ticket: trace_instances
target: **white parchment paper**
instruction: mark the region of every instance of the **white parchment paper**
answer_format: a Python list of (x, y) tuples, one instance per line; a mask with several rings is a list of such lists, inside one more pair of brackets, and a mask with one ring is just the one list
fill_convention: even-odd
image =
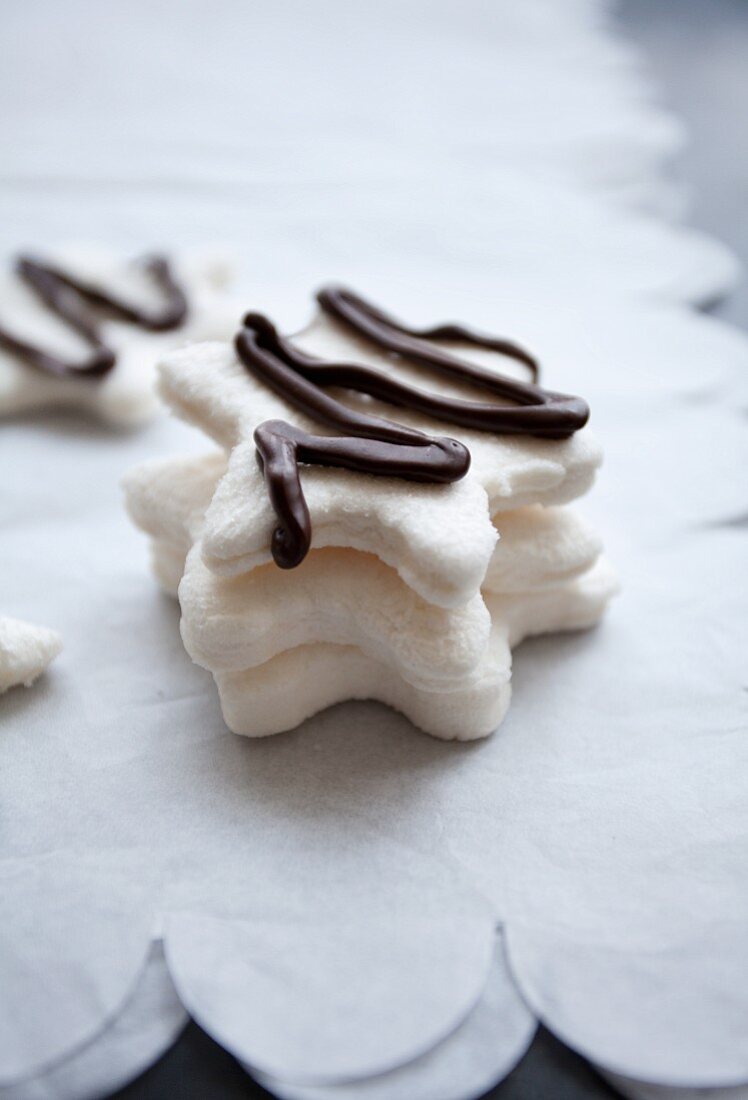
[(1, 1100), (95, 1100), (118, 1086), (126, 1084), (145, 1070), (171, 1045), (187, 1022), (187, 1014), (176, 993), (163, 957), (161, 943), (154, 942), (132, 992), (119, 1011), (93, 1038), (38, 1073), (10, 1085), (0, 1086)]
[(323, 279), (349, 280), (417, 323), (456, 317), (513, 336), (539, 351), (548, 384), (586, 395), (608, 460), (586, 509), (604, 535), (625, 587), (607, 622), (591, 635), (529, 642), (516, 654), (512, 711), (497, 735), (481, 745), (439, 745), (381, 706), (346, 703), (279, 738), (252, 744), (225, 731), (210, 677), (190, 663), (178, 639), (178, 612), (149, 579), (144, 542), (125, 520), (117, 481), (140, 458), (202, 447), (198, 435), (165, 418), (137, 436), (118, 435), (67, 416), (32, 417), (2, 426), (1, 610), (60, 629), (67, 649), (39, 686), (0, 700), (3, 940), (0, 946), (0, 1079), (10, 1096), (74, 1096), (114, 1087), (158, 1055), (182, 1019), (171, 986), (154, 978), (158, 994), (126, 1029), (140, 982), (158, 936), (181, 1003), (281, 1096), (468, 1097), (509, 1071), (529, 1040), (535, 1016), (607, 1071), (654, 1086), (736, 1085), (746, 1080), (746, 764), (745, 420), (748, 344), (690, 306), (727, 288), (736, 271), (724, 249), (659, 217), (675, 203), (658, 170), (681, 139), (680, 126), (651, 106), (636, 60), (607, 34), (597, 2), (346, 4), (244, 6), (234, 0), (95, 4), (12, 5), (0, 81), (4, 162), (0, 170), (0, 244), (5, 250), (71, 237), (100, 238), (131, 251), (153, 244), (232, 243), (241, 262), (247, 303), (270, 310), (287, 329), (305, 320), (311, 288)]

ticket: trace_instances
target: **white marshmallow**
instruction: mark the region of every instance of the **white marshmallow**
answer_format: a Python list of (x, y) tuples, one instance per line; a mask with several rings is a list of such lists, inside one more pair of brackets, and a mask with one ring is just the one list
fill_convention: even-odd
[(302, 646), (285, 652), (262, 666), (242, 672), (214, 674), (225, 723), (235, 733), (252, 737), (263, 737), (293, 729), (302, 722), (330, 706), (350, 700), (371, 700), (381, 702), (404, 714), (416, 727), (444, 740), (470, 740), (489, 735), (502, 721), (510, 702), (511, 653), (498, 637), (481, 666), (481, 674), (469, 687), (448, 692), (420, 690), (407, 682), (397, 672), (354, 647), (319, 644)]
[(392, 570), (375, 556), (333, 547), (311, 552), (299, 567), (285, 572), (272, 563), (235, 578), (217, 577), (204, 566), (199, 541), (188, 554), (185, 572), (179, 588), (183, 642), (192, 659), (212, 671), (236, 671), (260, 665), (288, 649), (313, 643), (355, 646), (400, 674), (408, 683), (429, 690), (465, 681), (473, 672), (487, 646), (491, 620), (479, 593), (460, 608), (446, 609), (427, 603)]
[[(391, 622), (378, 616), (378, 601), (352, 613), (347, 601), (333, 613), (337, 631), (363, 629), (363, 645), (320, 641), (316, 618), (311, 611), (305, 625), (314, 639), (300, 645), (285, 611), (272, 623), (271, 611), (288, 607), (283, 591), (288, 581), (301, 581), (305, 567), (324, 572), (326, 586), (335, 581), (334, 591), (310, 591), (305, 609), (315, 608), (315, 599), (337, 601), (338, 579), (348, 575), (343, 591), (354, 576), (353, 595), (361, 592), (355, 585), (371, 566), (371, 556), (349, 551), (313, 551), (301, 569), (286, 573), (269, 566), (254, 570), (255, 579), (276, 589), (274, 595), (261, 594), (258, 628), (255, 599), (238, 596), (248, 578), (211, 577), (195, 548), (191, 553), (189, 575), (182, 586), (183, 634), (196, 659), (213, 670), (227, 724), (234, 732), (260, 737), (291, 728), (326, 707), (348, 699), (377, 699), (405, 713), (414, 724), (437, 737), (467, 739), (488, 735), (499, 724), (510, 701), (511, 648), (528, 635), (590, 626), (600, 617), (616, 586), (608, 564), (598, 559), (599, 542), (568, 509), (532, 507), (499, 516), (505, 535), (496, 548), (493, 581), (506, 584), (501, 594), (487, 593), (486, 603), (492, 622), (489, 641), (478, 660), (445, 688), (444, 678), (414, 679), (400, 663), (400, 653), (392, 648)], [(128, 475), (125, 484), (128, 508), (135, 521), (152, 536), (153, 569), (165, 589), (175, 595), (191, 541), (200, 535), (200, 513), (210, 496), (211, 480), (221, 476), (221, 454), (192, 458), (173, 458), (145, 464)], [(257, 630), (282, 638), (280, 652), (253, 667), (242, 667), (248, 650), (258, 656), (252, 641)], [(402, 586), (394, 571), (377, 562), (380, 585)], [(366, 614), (376, 618), (377, 649), (366, 629)], [(409, 646), (419, 645), (419, 636), (408, 622)], [(348, 565), (337, 569), (319, 564), (343, 559)], [(204, 605), (192, 622), (195, 604)]]
[(499, 532), (499, 540), (489, 564), (483, 584), (484, 590), (499, 593), (522, 592), (556, 585), (562, 581), (571, 579), (590, 569), (602, 552), (602, 540), (574, 511), (567, 507), (542, 507), (537, 505), (495, 514), (494, 522)]
[[(230, 453), (225, 473), (219, 456), (190, 468), (176, 460), (134, 472), (126, 483), (130, 513), (152, 537), (153, 568), (162, 584), (173, 593), (181, 569), (182, 636), (191, 657), (214, 673), (228, 727), (258, 737), (289, 728), (331, 704), (349, 699), (378, 699), (404, 712), (418, 725), (439, 737), (468, 739), (488, 735), (504, 716), (510, 693), (511, 647), (528, 634), (587, 626), (598, 619), (615, 587), (609, 567), (599, 559), (600, 543), (580, 521), (558, 506), (587, 490), (601, 456), (587, 429), (561, 441), (460, 430), (398, 408), (396, 419), (433, 435), (454, 434), (469, 447), (473, 462), (466, 478), (450, 486), (433, 486), (305, 465), (301, 475), (313, 527), (313, 549), (299, 568), (283, 572), (270, 562), (271, 537), (277, 524), (256, 458), (252, 432), (266, 419), (286, 419), (315, 434), (321, 427), (289, 406), (245, 369), (229, 345), (207, 344), (168, 354), (160, 364), (160, 393), (179, 416), (205, 430)], [(392, 357), (373, 349), (322, 314), (294, 340), (302, 349), (325, 358), (364, 362), (386, 372), (393, 370)], [(439, 393), (470, 396), (469, 389), (397, 360), (397, 377)], [(519, 366), (494, 353), (456, 348), (463, 356), (517, 375)], [(367, 397), (346, 392), (339, 397), (388, 419), (393, 410)]]
[(178, 598), (178, 591), (184, 572), (186, 564), (186, 551), (167, 542), (152, 540), (150, 547), (150, 558), (152, 571), (156, 580), (164, 592), (174, 598)]
[(328, 707), (349, 700), (378, 700), (403, 713), (415, 726), (443, 740), (472, 740), (490, 735), (502, 721), (510, 702), (511, 648), (530, 635), (559, 630), (572, 630), (590, 627), (600, 618), (617, 585), (609, 566), (603, 560), (583, 576), (526, 601), (518, 597), (487, 600), (493, 623), (489, 647), (470, 685), (453, 691), (424, 691), (412, 686), (392, 669), (354, 648), (317, 644), (291, 649), (257, 668), (242, 672), (215, 674), (224, 720), (233, 732), (257, 738), (296, 728), (301, 722)]
[[(127, 507), (133, 521), (154, 539), (154, 566), (167, 577), (166, 589), (175, 593), (174, 576), (179, 569), (176, 585), (181, 577), (187, 552), (203, 531), (206, 511), (210, 514), (212, 498), (224, 490), (229, 476), (222, 477), (227, 465), (223, 451), (199, 456), (178, 456), (142, 463), (127, 474), (124, 480)], [(602, 551), (601, 539), (568, 507), (529, 506), (518, 510), (497, 513), (494, 519), (500, 533), (487, 569), (483, 585), (484, 590), (496, 593), (520, 592), (551, 586), (579, 575), (591, 567)], [(214, 570), (214, 560), (207, 555), (203, 541), (203, 560), (210, 570), (221, 576), (227, 575), (223, 569)], [(244, 572), (249, 572), (268, 559), (264, 555), (261, 561), (249, 562)], [(323, 538), (320, 545), (327, 546), (329, 542)], [(253, 459), (251, 470), (257, 468)]]
[(62, 639), (55, 631), (19, 620), (8, 617), (0, 617), (0, 694), (17, 685), (31, 686), (62, 649)]
[[(448, 608), (461, 605), (478, 591), (496, 542), (496, 532), (490, 523), (485, 492), (478, 483), (467, 478), (453, 485), (423, 485), (334, 469), (307, 467), (302, 471), (302, 483), (312, 519), (312, 548), (343, 547), (373, 553), (397, 570), (404, 581), (428, 601)], [(235, 576), (272, 561), (270, 550), (272, 534), (277, 523), (256, 459), (254, 443), (242, 443), (232, 451), (226, 475), (219, 484), (206, 517), (202, 554), (211, 571), (227, 576)]]
[(183, 549), (185, 556), (202, 529), (205, 515), (218, 483), (226, 469), (226, 457), (224, 451), (215, 451), (204, 454), (152, 459), (141, 463), (126, 473), (122, 481), (127, 511), (135, 525), (153, 537)]

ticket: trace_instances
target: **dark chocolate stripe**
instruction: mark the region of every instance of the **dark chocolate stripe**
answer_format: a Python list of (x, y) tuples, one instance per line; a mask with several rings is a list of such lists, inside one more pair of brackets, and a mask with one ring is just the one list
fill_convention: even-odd
[(91, 347), (91, 352), (84, 360), (72, 362), (18, 338), (0, 325), (0, 346), (17, 355), (28, 365), (60, 377), (98, 378), (109, 372), (117, 362), (115, 353), (102, 338), (96, 312), (102, 310), (120, 319), (152, 332), (165, 332), (179, 327), (187, 317), (188, 307), (185, 293), (176, 281), (168, 262), (164, 257), (156, 256), (142, 260), (144, 270), (164, 295), (164, 304), (157, 310), (141, 309), (102, 289), (77, 278), (55, 266), (22, 255), (16, 263), (16, 272), (47, 307), (81, 336)]
[(469, 428), (501, 434), (528, 434), (550, 438), (566, 438), (585, 424), (590, 413), (584, 400), (503, 377), (430, 346), (428, 340), (460, 340), (509, 355), (529, 366), (537, 378), (537, 364), (532, 357), (509, 341), (481, 335), (455, 324), (424, 330), (409, 329), (350, 291), (328, 287), (317, 295), (323, 309), (358, 336), (396, 357), (419, 363), (516, 403), (511, 405), (469, 401), (427, 393), (368, 367), (349, 362), (328, 362), (311, 356), (280, 335), (265, 316), (250, 312), (236, 338), (236, 351), (246, 367), (285, 400), (307, 416), (345, 434), (332, 437), (313, 436), (282, 421), (266, 421), (255, 430), (254, 438), (270, 499), (279, 521), (271, 542), (275, 563), (288, 569), (301, 563), (311, 544), (311, 523), (300, 480), (299, 463), (342, 467), (374, 474), (436, 483), (458, 481), (469, 469), (470, 455), (462, 443), (450, 438), (432, 438), (421, 432), (347, 406), (321, 391), (326, 386), (342, 387)]
[(279, 522), (273, 534), (271, 548), (274, 560), (281, 568), (293, 568), (301, 563), (309, 550), (311, 542), (311, 522), (300, 479), (299, 463), (338, 467), (375, 475), (400, 477), (408, 480), (435, 483), (453, 482), (465, 475), (470, 463), (469, 452), (456, 440), (423, 437), (423, 442), (416, 444), (395, 443), (377, 439), (334, 436), (326, 437), (309, 434), (281, 420), (269, 420), (255, 430), (254, 437), (259, 462), (263, 472), (270, 500)]
[(536, 361), (521, 349), (507, 341), (481, 336), (457, 325), (445, 325), (425, 330), (409, 329), (351, 291), (341, 288), (327, 287), (318, 292), (317, 299), (323, 310), (362, 339), (389, 353), (457, 379), (515, 404), (493, 404), (440, 397), (397, 382), (377, 372), (349, 364), (317, 363), (305, 369), (307, 378), (313, 372), (318, 385), (337, 385), (378, 396), (389, 402), (414, 409), (464, 427), (503, 434), (527, 434), (559, 439), (567, 437), (584, 426), (589, 417), (588, 404), (579, 397), (547, 390), (537, 384), (522, 382), (495, 373), (430, 345), (427, 339), (443, 339), (445, 332), (478, 346), (497, 351), (532, 365), (535, 375), (538, 370)]
[[(367, 335), (383, 347), (381, 336), (387, 332), (420, 341), (459, 341), (475, 347), (496, 352), (519, 361), (528, 367), (535, 382), (539, 376), (539, 364), (536, 358), (515, 342), (499, 337), (490, 336), (458, 323), (448, 323), (422, 329), (409, 327), (348, 288), (329, 286), (321, 289), (317, 294), (317, 301), (325, 311), (355, 328), (360, 335)], [(435, 366), (453, 373), (455, 364), (459, 363), (461, 375), (492, 381), (495, 375), (463, 360), (446, 355), (442, 357), (435, 356), (432, 349), (425, 349), (430, 355), (426, 365)], [(407, 354), (399, 348), (391, 347), (403, 354)], [(401, 342), (401, 348), (407, 346)]]

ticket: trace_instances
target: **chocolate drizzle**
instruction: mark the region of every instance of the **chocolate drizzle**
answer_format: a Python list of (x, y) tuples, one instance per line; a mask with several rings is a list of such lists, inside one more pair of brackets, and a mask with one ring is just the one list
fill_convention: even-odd
[(554, 439), (566, 438), (585, 425), (590, 411), (582, 399), (502, 376), (453, 355), (432, 343), (456, 341), (499, 352), (525, 364), (536, 380), (539, 370), (535, 359), (516, 344), (452, 324), (422, 330), (410, 329), (347, 289), (325, 288), (317, 296), (321, 308), (358, 337), (397, 359), (409, 360), (514, 403), (498, 404), (445, 397), (420, 390), (379, 371), (350, 362), (329, 362), (309, 355), (279, 334), (269, 320), (256, 312), (247, 315), (234, 343), (243, 365), (289, 403), (309, 417), (344, 434), (330, 437), (313, 436), (283, 421), (266, 421), (255, 430), (254, 438), (271, 502), (279, 521), (271, 542), (274, 561), (285, 569), (301, 563), (311, 545), (311, 523), (300, 480), (298, 463), (342, 467), (372, 474), (436, 483), (457, 481), (468, 472), (470, 453), (459, 441), (445, 437), (433, 438), (416, 430), (349, 407), (321, 391), (328, 386), (342, 387), (470, 429), (505, 434), (526, 434)]
[(91, 353), (82, 361), (72, 362), (18, 338), (0, 325), (0, 346), (17, 355), (29, 365), (59, 377), (100, 378), (112, 369), (116, 361), (116, 352), (103, 340), (96, 313), (101, 311), (151, 332), (169, 331), (179, 327), (185, 320), (188, 310), (186, 294), (176, 281), (168, 261), (159, 255), (141, 260), (145, 272), (164, 294), (165, 302), (160, 308), (152, 311), (137, 307), (102, 289), (77, 278), (59, 268), (22, 255), (16, 262), (16, 272), (44, 304), (82, 337), (91, 347)]
[(305, 364), (317, 362), (299, 352), (278, 334), (271, 322), (261, 315), (249, 313), (235, 341), (239, 357), (249, 370), (289, 403), (315, 420), (346, 434), (328, 437), (312, 435), (281, 420), (267, 421), (257, 427), (254, 438), (270, 499), (279, 521), (272, 540), (272, 555), (281, 568), (293, 568), (302, 562), (311, 545), (311, 521), (301, 485), (298, 463), (340, 467), (376, 475), (395, 476), (410, 480), (439, 483), (455, 481), (464, 476), (470, 465), (470, 453), (460, 442), (449, 438), (432, 438), (416, 430), (348, 407), (327, 395), (296, 366), (295, 355), (301, 356)]
[[(538, 381), (539, 365), (535, 357), (513, 341), (484, 334), (458, 323), (441, 324), (430, 328), (418, 329), (407, 326), (349, 289), (338, 287), (324, 287), (317, 294), (317, 301), (323, 309), (338, 320), (350, 325), (360, 336), (369, 337), (373, 342), (431, 366), (439, 364), (441, 369), (453, 372), (455, 361), (454, 357), (434, 355), (433, 349), (417, 347), (415, 341), (456, 341), (502, 354), (521, 362), (529, 368), (533, 381)], [(493, 381), (496, 375), (459, 360), (462, 371), (473, 377)], [(407, 342), (396, 338), (407, 337)]]
[(430, 345), (429, 340), (458, 340), (501, 353), (529, 365), (536, 379), (539, 371), (537, 361), (521, 348), (509, 341), (483, 336), (461, 326), (450, 324), (424, 330), (409, 329), (351, 291), (340, 288), (325, 288), (317, 294), (317, 300), (325, 312), (353, 331), (356, 336), (391, 354), (470, 384), (481, 390), (515, 403), (511, 405), (469, 401), (429, 394), (368, 369), (346, 364), (318, 363), (313, 371), (318, 385), (336, 385), (369, 393), (391, 403), (416, 410), (445, 421), (475, 430), (507, 434), (526, 434), (558, 439), (567, 437), (585, 425), (590, 410), (582, 398), (546, 390), (537, 384), (522, 382), (493, 372)]

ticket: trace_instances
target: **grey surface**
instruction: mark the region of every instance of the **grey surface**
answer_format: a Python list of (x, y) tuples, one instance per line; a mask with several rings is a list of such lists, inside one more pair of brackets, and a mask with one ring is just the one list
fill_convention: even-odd
[[(619, 6), (618, 20), (623, 32), (642, 49), (661, 90), (663, 100), (688, 123), (692, 142), (673, 170), (687, 185), (691, 194), (690, 222), (727, 242), (744, 263), (748, 263), (748, 140), (745, 124), (745, 109), (748, 102), (748, 0), (627, 0)], [(191, 1024), (171, 1051), (139, 1080), (117, 1094), (117, 1100), (233, 1100), (240, 1097), (259, 1098), (269, 1095), (246, 1076), (233, 1059)], [(486, 1100), (600, 1100), (616, 1095), (584, 1062), (541, 1029), (526, 1058), (508, 1078), (488, 1094)], [(748, 329), (748, 284), (744, 281), (727, 302), (717, 304), (715, 314)]]
[[(191, 1023), (176, 1044), (161, 1061), (136, 1082), (117, 1093), (111, 1100), (238, 1100), (270, 1100), (271, 1095), (250, 1079), (233, 1058)], [(586, 1063), (547, 1032), (540, 1030), (528, 1055), (506, 1080), (486, 1095), (485, 1100), (610, 1100), (618, 1096)]]
[[(619, 7), (619, 24), (626, 35), (640, 48), (658, 84), (663, 102), (684, 120), (690, 132), (690, 144), (672, 168), (678, 180), (685, 182), (689, 193), (688, 222), (725, 241), (744, 264), (748, 264), (748, 132), (746, 128), (746, 109), (748, 105), (748, 3), (744, 0), (625, 0)], [(715, 308), (715, 314), (748, 329), (748, 282), (744, 279), (734, 293)]]

